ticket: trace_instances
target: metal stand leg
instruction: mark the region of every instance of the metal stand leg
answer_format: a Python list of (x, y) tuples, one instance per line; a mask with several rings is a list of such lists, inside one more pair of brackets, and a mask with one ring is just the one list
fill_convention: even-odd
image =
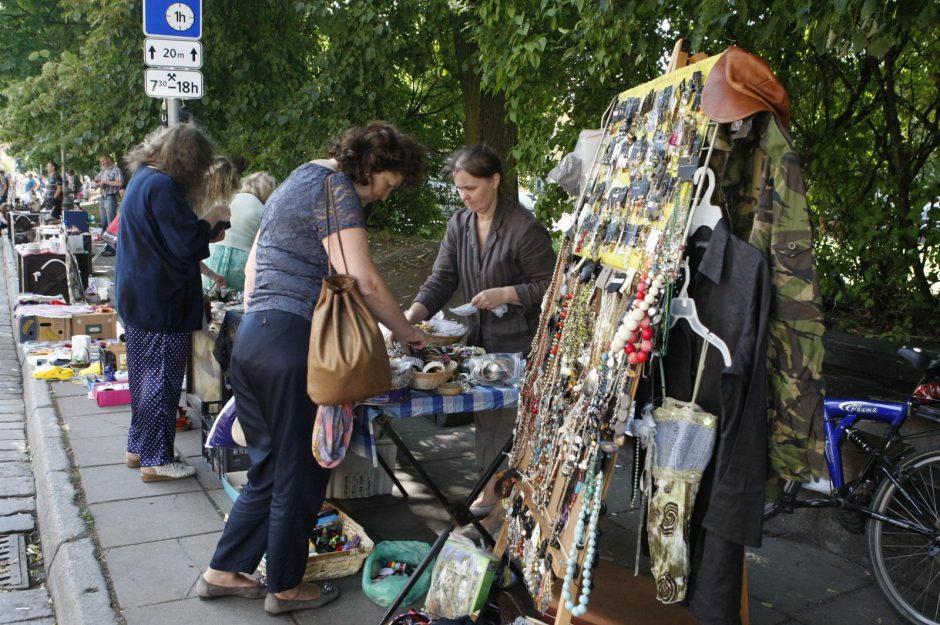
[[(470, 517), (474, 526), (490, 546), (495, 546), (495, 540), (469, 512), (469, 506), (483, 490), (490, 479), (496, 474), (504, 458), (511, 450), (513, 442), (512, 437), (506, 442), (501, 452), (472, 489), (463, 505), (453, 505), (438, 489), (419, 465), (402, 441), (394, 432), (384, 415), (378, 418), (382, 426), (419, 474), (435, 495), (446, 507), (451, 517), (451, 524), (437, 539), (429, 552), (415, 570), (378, 625), (384, 625), (390, 620), (420, 577), (440, 552), (452, 532), (459, 527), (468, 523), (460, 523), (463, 513)], [(521, 572), (516, 570), (517, 574), (521, 576)]]

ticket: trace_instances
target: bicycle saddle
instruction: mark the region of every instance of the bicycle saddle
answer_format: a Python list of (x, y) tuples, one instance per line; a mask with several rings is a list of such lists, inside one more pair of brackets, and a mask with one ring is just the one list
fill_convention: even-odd
[(918, 347), (909, 347), (905, 346), (898, 349), (896, 353), (907, 361), (920, 373), (932, 368), (940, 366), (940, 358), (934, 353)]

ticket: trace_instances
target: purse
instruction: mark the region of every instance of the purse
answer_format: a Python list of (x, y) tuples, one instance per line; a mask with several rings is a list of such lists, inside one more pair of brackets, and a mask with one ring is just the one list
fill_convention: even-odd
[[(337, 405), (356, 402), (391, 389), (391, 372), (385, 344), (377, 323), (365, 304), (358, 290), (356, 278), (346, 274), (335, 274), (330, 262), (327, 277), (323, 280), (321, 292), (312, 317), (307, 364), (307, 393), (314, 403), (320, 405)], [(331, 217), (337, 221), (333, 199), (332, 175), (326, 179), (328, 231)], [(341, 239), (339, 239), (340, 252), (345, 266), (346, 262)]]

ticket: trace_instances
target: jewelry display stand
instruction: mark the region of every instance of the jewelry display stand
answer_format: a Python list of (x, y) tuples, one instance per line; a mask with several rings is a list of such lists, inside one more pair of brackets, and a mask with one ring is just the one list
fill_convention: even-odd
[[(554, 625), (625, 622), (623, 611), (591, 620), (590, 593), (627, 593), (645, 582), (613, 583), (612, 563), (597, 564), (597, 520), (610, 483), (618, 449), (627, 442), (627, 430), (635, 420), (633, 400), (647, 368), (660, 355), (654, 346), (667, 344), (671, 290), (684, 249), (690, 215), (702, 198), (707, 176), (694, 174), (709, 159), (717, 128), (698, 109), (705, 78), (719, 58), (688, 54), (680, 39), (664, 76), (617, 95), (603, 118), (605, 132), (592, 161), (588, 182), (576, 202), (574, 215), (563, 216), (565, 239), (542, 308), (542, 316), (527, 364), (514, 437), (473, 489), (463, 506), (447, 505), (452, 521), (379, 624), (388, 623), (414, 583), (438, 553), (454, 529), (469, 522), (467, 507), (496, 472), (508, 452), (510, 469), (504, 473), (498, 490), (511, 504), (493, 549), (525, 583), (538, 611), (545, 614), (554, 599)], [(693, 616), (680, 607), (656, 603), (636, 616), (642, 622), (695, 623)], [(637, 595), (629, 605), (644, 603)], [(595, 572), (605, 579), (591, 580)]]
[[(598, 537), (597, 524), (602, 501), (610, 485), (617, 451), (624, 444), (635, 417), (633, 399), (649, 366), (659, 355), (656, 345), (666, 345), (671, 291), (683, 253), (691, 211), (702, 199), (706, 176), (694, 174), (709, 159), (717, 127), (698, 108), (705, 79), (718, 58), (687, 54), (681, 39), (676, 45), (666, 75), (616, 96), (603, 119), (604, 135), (593, 160), (587, 184), (576, 202), (574, 214), (561, 219), (566, 231), (554, 274), (543, 302), (543, 313), (527, 366), (509, 465), (515, 476), (507, 518), (499, 535), (494, 554), (518, 563), (536, 608), (545, 614), (553, 598), (556, 602), (554, 625), (589, 622), (590, 594), (605, 585), (594, 581)], [(671, 606), (656, 606), (671, 612), (670, 622), (681, 622), (686, 614)], [(656, 588), (661, 599), (675, 589)]]

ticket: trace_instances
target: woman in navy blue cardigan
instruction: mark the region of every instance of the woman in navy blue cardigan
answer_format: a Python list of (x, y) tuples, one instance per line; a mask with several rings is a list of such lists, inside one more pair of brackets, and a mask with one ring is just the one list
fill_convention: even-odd
[(210, 231), (217, 222), (230, 219), (228, 205), (212, 206), (200, 219), (192, 208), (201, 206), (205, 177), (214, 156), (213, 144), (199, 128), (191, 124), (179, 124), (152, 135), (128, 155), (126, 161), (133, 174), (123, 199), (117, 249), (115, 300), (125, 326), (132, 414), (126, 457), (128, 467), (139, 467), (143, 482), (181, 479), (195, 475), (195, 468), (173, 460), (177, 410), (192, 331), (202, 328), (203, 313), (200, 261), (209, 256)]

